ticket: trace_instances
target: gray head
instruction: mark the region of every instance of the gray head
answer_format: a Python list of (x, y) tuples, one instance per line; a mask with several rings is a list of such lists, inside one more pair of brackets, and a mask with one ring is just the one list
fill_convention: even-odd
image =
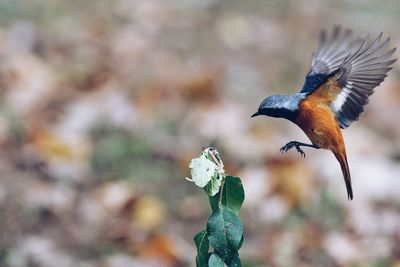
[(299, 110), (299, 105), (300, 101), (306, 97), (306, 94), (302, 93), (303, 94), (297, 93), (299, 94), (285, 95), (273, 95), (266, 98), (261, 103), (257, 112), (250, 117), (253, 117), (263, 115), (280, 118), (285, 118), (293, 122), (294, 122), (297, 117)]

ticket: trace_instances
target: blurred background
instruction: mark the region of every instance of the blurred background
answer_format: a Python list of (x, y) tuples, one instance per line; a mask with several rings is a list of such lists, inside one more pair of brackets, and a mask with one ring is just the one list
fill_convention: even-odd
[(241, 255), (245, 266), (400, 266), (400, 63), (396, 62), (388, 77), (376, 91), (361, 119), (344, 132), (356, 199), (348, 202), (340, 168), (332, 154), (326, 151), (306, 149), (307, 159), (302, 159), (294, 150), (283, 156), (278, 149), (290, 140), (309, 141), (300, 129), (287, 121), (264, 117), (250, 118), (264, 97), (274, 93), (294, 93), (300, 89), (310, 65), (310, 55), (317, 48), (319, 31), (339, 24), (353, 29), (357, 36), (376, 35), (383, 31), (392, 38), (391, 46), (400, 46), (400, 2), (396, 0), (382, 1), (349, 0), (314, 2), (304, 1), (175, 0), (122, 0), (106, 1), (84, 0), (0, 0), (0, 266), (21, 267), (63, 267), (194, 266), (195, 248), (192, 237), (204, 228), (210, 211), (204, 191), (184, 179), (189, 173), (188, 165), (191, 159), (199, 155), (204, 145), (212, 144), (220, 151), (228, 174), (242, 177), (246, 193), (242, 217), (245, 227), (245, 240)]

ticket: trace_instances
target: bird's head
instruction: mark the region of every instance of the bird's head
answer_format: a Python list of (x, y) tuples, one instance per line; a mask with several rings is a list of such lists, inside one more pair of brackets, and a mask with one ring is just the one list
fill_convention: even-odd
[(302, 99), (306, 96), (303, 94), (293, 94), (291, 95), (275, 95), (269, 96), (262, 101), (258, 109), (259, 110), (250, 117), (253, 117), (263, 115), (280, 118), (285, 118), (293, 122), (296, 118), (299, 110), (299, 104)]

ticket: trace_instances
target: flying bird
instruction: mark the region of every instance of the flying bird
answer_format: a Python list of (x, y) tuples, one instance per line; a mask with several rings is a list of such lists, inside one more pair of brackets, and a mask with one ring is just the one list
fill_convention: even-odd
[(351, 30), (345, 30), (336, 25), (329, 34), (325, 31), (321, 31), (319, 46), (312, 56), (311, 68), (306, 76), (304, 85), (298, 94), (275, 95), (269, 96), (263, 100), (253, 117), (260, 115), (287, 119), (300, 127), (311, 141), (311, 144), (294, 141), (289, 142), (280, 149), (282, 153), (294, 148), (305, 158), (305, 154), (301, 147), (309, 147), (319, 149), (327, 149), (333, 152), (341, 167), (347, 191), (348, 199), (353, 199), (353, 193), (350, 173), (345, 146), (341, 130), (346, 128), (358, 119), (368, 101), (369, 96), (374, 93), (374, 88), (380, 85), (392, 68), (392, 64), (396, 61), (392, 56), (396, 48), (389, 49), (390, 38), (383, 39), (383, 33), (372, 39), (368, 36), (362, 39), (354, 38)]

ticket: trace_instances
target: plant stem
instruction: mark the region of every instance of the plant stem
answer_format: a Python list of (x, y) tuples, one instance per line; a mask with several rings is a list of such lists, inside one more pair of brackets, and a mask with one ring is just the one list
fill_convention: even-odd
[(222, 200), (223, 194), (225, 183), (225, 178), (220, 177), (223, 179), (221, 183), (220, 192), (219, 205), (223, 204), (222, 203)]

